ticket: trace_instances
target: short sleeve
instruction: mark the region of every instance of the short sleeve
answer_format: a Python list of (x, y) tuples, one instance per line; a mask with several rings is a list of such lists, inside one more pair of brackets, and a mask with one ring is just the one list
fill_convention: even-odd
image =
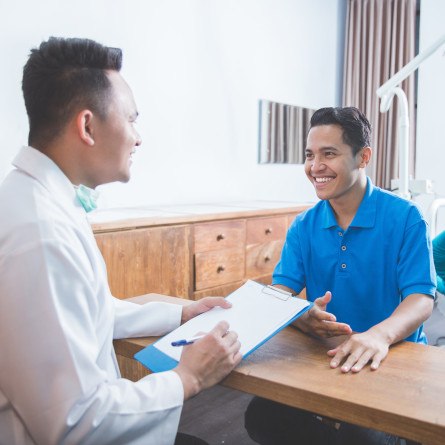
[(434, 297), (436, 288), (436, 282), (434, 266), (432, 255), (431, 243), (427, 224), (423, 218), (416, 219), (414, 214), (418, 210), (412, 207), (410, 218), (406, 226), (404, 240), (401, 248), (397, 266), (397, 270), (399, 286), (403, 299), (414, 293), (421, 293)]
[(298, 294), (305, 286), (305, 276), (299, 234), (300, 225), (298, 217), (288, 231), (280, 259), (274, 271), (273, 275), (272, 284), (277, 285), (283, 285), (291, 289)]

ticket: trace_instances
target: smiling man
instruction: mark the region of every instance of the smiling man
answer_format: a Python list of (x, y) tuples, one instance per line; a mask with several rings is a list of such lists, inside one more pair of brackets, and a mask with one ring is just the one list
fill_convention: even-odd
[(134, 125), (138, 112), (131, 90), (119, 72), (122, 60), (121, 50), (104, 46), (91, 40), (51, 38), (32, 51), (24, 68), (22, 87), (30, 125), (29, 146), (23, 147), (13, 161), (14, 168), (0, 186), (0, 333), (0, 445), (57, 444), (90, 444), (199, 445), (204, 441), (177, 433), (183, 402), (226, 376), (241, 360), (240, 345), (234, 332), (228, 332), (228, 323), (222, 322), (200, 340), (184, 349), (178, 366), (172, 371), (150, 375), (135, 382), (121, 378), (113, 347), (113, 338), (160, 335), (170, 331), (191, 318), (218, 305), (225, 308), (231, 306), (222, 298), (205, 298), (186, 307), (163, 303), (134, 304), (114, 298), (110, 293), (105, 266), (85, 213), (94, 207), (94, 188), (101, 184), (129, 180), (132, 155), (142, 142)]
[[(297, 217), (289, 230), (280, 261), (274, 270), (273, 285), (297, 294), (305, 287), (308, 300), (315, 302), (313, 308), (297, 320), (295, 325), (306, 333), (322, 337), (347, 335), (334, 350), (327, 351), (332, 369), (340, 367), (342, 372), (358, 372), (369, 363), (372, 370), (376, 370), (387, 355), (391, 345), (404, 339), (421, 343), (427, 342), (421, 325), (431, 314), (435, 292), (435, 275), (427, 224), (414, 204), (374, 186), (364, 171), (371, 158), (370, 138), (371, 130), (368, 120), (357, 108), (342, 108), (322, 108), (314, 113), (307, 139), (305, 173), (313, 185), (320, 200), (315, 206)], [(383, 433), (325, 419), (315, 415), (255, 398), (246, 412), (246, 426), (252, 438), (262, 444), (379, 444), (394, 443), (395, 439)]]

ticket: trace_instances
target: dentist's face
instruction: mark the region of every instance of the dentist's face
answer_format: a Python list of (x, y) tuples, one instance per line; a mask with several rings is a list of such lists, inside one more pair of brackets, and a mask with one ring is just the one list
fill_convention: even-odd
[(308, 178), (314, 186), (317, 196), (323, 200), (337, 200), (346, 198), (353, 195), (357, 191), (360, 186), (359, 178), (360, 176), (360, 169), (364, 167), (362, 156), (362, 149), (355, 156), (351, 147), (343, 142), (343, 131), (341, 127), (337, 125), (321, 125), (312, 128), (309, 132), (307, 140), (305, 167), (305, 172)]
[(111, 70), (108, 75), (112, 88), (111, 97), (107, 117), (103, 120), (96, 122), (94, 138), (97, 143), (97, 152), (101, 162), (97, 162), (97, 174), (96, 185), (117, 181), (126, 182), (130, 179), (130, 168), (132, 161), (132, 156), (136, 149), (142, 142), (138, 133), (135, 128), (136, 119), (138, 114), (133, 95), (128, 85), (119, 73)]

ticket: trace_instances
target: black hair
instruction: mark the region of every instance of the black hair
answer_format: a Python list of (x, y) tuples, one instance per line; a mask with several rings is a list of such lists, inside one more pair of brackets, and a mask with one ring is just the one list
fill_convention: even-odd
[(368, 120), (360, 110), (354, 107), (328, 107), (319, 109), (312, 115), (310, 123), (310, 128), (322, 125), (337, 125), (341, 127), (343, 131), (343, 141), (352, 148), (353, 154), (355, 155), (363, 148), (371, 145), (371, 126)]
[(42, 42), (38, 48), (32, 49), (28, 60), (23, 70), (22, 88), (29, 121), (29, 132), (28, 143), (38, 148), (50, 142), (59, 135), (74, 113), (83, 109), (89, 109), (103, 119), (107, 116), (108, 107), (111, 94), (111, 84), (107, 76), (106, 70), (120, 71), (122, 63), (122, 53), (121, 49), (106, 47), (90, 39), (49, 37), (48, 41)]

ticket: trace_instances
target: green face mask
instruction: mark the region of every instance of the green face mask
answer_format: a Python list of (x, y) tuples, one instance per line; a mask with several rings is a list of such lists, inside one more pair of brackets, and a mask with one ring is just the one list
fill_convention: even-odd
[(81, 184), (78, 186), (74, 186), (76, 193), (78, 199), (81, 204), (87, 213), (97, 208), (97, 200), (99, 196), (99, 192), (93, 189), (87, 187)]

